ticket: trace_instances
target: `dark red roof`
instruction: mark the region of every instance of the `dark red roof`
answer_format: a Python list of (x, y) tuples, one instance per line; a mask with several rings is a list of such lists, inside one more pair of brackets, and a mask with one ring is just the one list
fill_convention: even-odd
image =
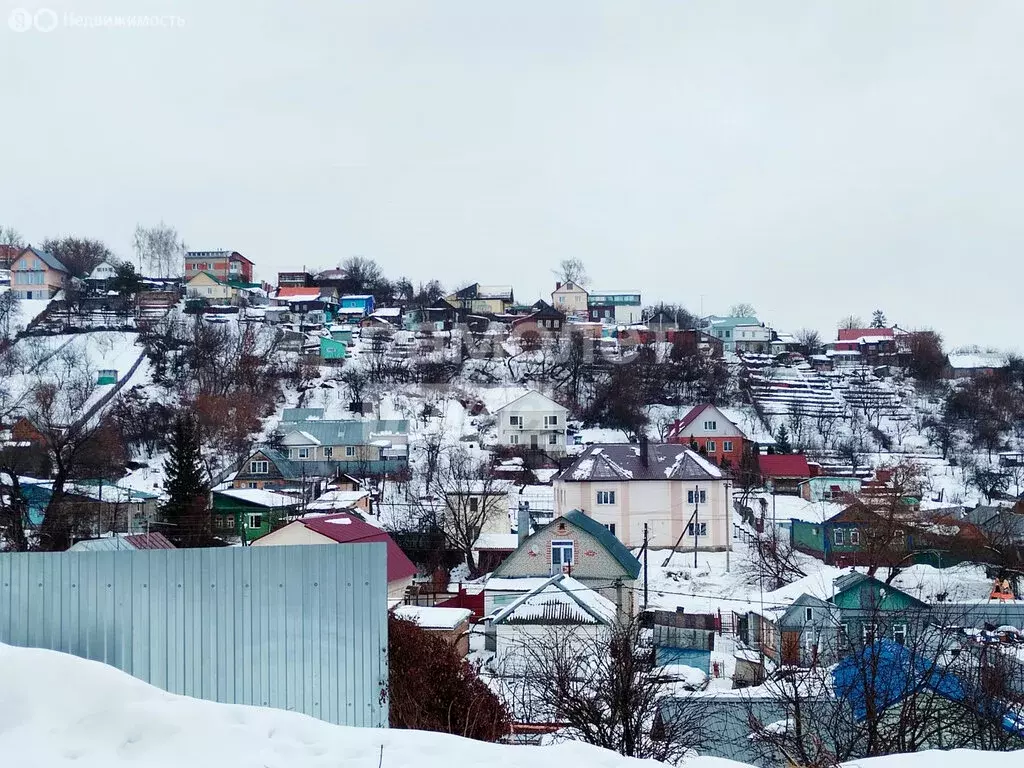
[(865, 328), (863, 329), (839, 329), (838, 334), (838, 341), (856, 341), (862, 337), (894, 337), (894, 332), (892, 328)]
[(705, 410), (710, 407), (712, 407), (711, 404), (703, 404), (694, 407), (680, 420), (676, 422), (673, 428), (676, 433), (680, 432), (688, 426)]
[(759, 469), (762, 476), (768, 478), (810, 478), (810, 469), (805, 456), (800, 454), (767, 454), (759, 456)]
[(156, 532), (142, 534), (134, 534), (124, 536), (125, 541), (133, 546), (136, 550), (162, 549), (175, 549), (174, 544), (167, 539), (162, 533)]
[(434, 607), (455, 608), (460, 608), (472, 610), (474, 620), (478, 620), (482, 618), (485, 610), (484, 595), (483, 591), (476, 594), (469, 594), (464, 590), (460, 590), (459, 593), (445, 601), (436, 603)]
[[(391, 582), (407, 578), (416, 574), (417, 568), (386, 532), (357, 518), (351, 514), (341, 513), (332, 515), (301, 520), (300, 522), (308, 528), (339, 543), (384, 542), (387, 546), (387, 579)], [(337, 522), (345, 519), (349, 522)]]

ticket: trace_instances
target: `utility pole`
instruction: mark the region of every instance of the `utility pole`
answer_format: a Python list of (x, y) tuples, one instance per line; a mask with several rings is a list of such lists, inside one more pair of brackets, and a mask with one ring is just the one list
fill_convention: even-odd
[(733, 501), (730, 492), (730, 487), (728, 483), (725, 484), (726, 502), (725, 516), (726, 536), (726, 572), (730, 573), (730, 560), (732, 533), (732, 507)]
[(699, 486), (695, 485), (694, 496), (694, 501), (695, 505), (693, 526), (694, 538), (694, 568), (698, 568), (698, 552), (699, 530), (699, 503), (700, 499), (699, 492)]
[(649, 542), (648, 537), (648, 524), (644, 522), (643, 556), (644, 560), (643, 564), (644, 568), (644, 610), (647, 610), (648, 606), (648, 546)]

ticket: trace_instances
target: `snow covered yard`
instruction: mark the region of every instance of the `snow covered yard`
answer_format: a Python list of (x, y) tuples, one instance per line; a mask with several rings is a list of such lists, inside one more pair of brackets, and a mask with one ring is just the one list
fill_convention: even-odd
[[(496, 745), (420, 731), (339, 727), (300, 714), (278, 710), (213, 703), (165, 693), (109, 666), (50, 651), (0, 646), (0, 764), (20, 768), (47, 768), (72, 764), (81, 768), (109, 768), (120, 765), (153, 768), (333, 768), (344, 766), (365, 768), (451, 768), (455, 766), (489, 766), (493, 768), (561, 768), (566, 765), (585, 765), (589, 768), (622, 768), (660, 763), (633, 760), (579, 742), (540, 747)], [(696, 758), (685, 762), (686, 768), (726, 768), (740, 764), (712, 758)]]

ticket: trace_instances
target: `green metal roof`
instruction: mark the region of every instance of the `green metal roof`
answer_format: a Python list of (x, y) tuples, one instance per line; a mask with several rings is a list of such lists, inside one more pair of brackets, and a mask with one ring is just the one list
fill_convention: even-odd
[(567, 513), (564, 517), (567, 521), (595, 537), (633, 579), (637, 578), (641, 569), (641, 563), (618, 538), (603, 525), (579, 510), (574, 510)]

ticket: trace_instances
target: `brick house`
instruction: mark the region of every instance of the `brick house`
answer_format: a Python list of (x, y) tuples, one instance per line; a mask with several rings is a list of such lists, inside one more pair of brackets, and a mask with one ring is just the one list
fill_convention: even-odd
[(641, 570), (641, 563), (606, 527), (578, 509), (558, 517), (530, 536), (520, 536), (520, 546), (495, 569), (485, 588), (485, 613), (510, 602), (532, 586), (528, 583), (547, 578), (557, 573), (566, 573), (615, 603), (625, 617), (635, 613), (638, 605), (633, 588)]
[(728, 466), (739, 467), (749, 441), (744, 432), (719, 409), (712, 404), (704, 404), (695, 407), (681, 419), (675, 422), (669, 429), (666, 442), (693, 447), (721, 466), (726, 462)]
[(207, 272), (223, 283), (232, 282), (251, 283), (253, 275), (253, 262), (236, 251), (219, 250), (221, 251), (190, 251), (186, 253), (184, 264), (186, 282), (201, 272)]

